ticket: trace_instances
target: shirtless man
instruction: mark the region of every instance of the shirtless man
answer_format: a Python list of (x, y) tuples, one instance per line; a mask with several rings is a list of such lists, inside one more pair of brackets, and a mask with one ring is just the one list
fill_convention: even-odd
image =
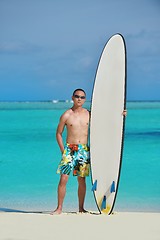
[[(56, 136), (60, 149), (62, 153), (62, 159), (58, 167), (57, 173), (61, 174), (59, 183), (58, 188), (58, 205), (56, 209), (52, 214), (61, 214), (62, 210), (63, 203), (66, 191), (66, 186), (70, 173), (73, 169), (73, 176), (77, 176), (78, 182), (78, 188), (79, 208), (79, 212), (86, 212), (84, 208), (84, 202), (86, 191), (86, 186), (85, 177), (89, 175), (90, 162), (89, 149), (87, 144), (88, 140), (88, 131), (90, 116), (90, 112), (86, 109), (82, 107), (85, 102), (86, 98), (86, 92), (82, 89), (76, 89), (73, 93), (72, 99), (73, 101), (73, 107), (65, 112), (61, 117), (57, 130)], [(67, 129), (67, 133), (66, 144), (63, 143), (62, 135), (65, 125)]]
[[(68, 110), (61, 116), (59, 124), (57, 128), (56, 138), (62, 153), (62, 159), (58, 167), (57, 173), (60, 173), (61, 175), (58, 187), (58, 205), (56, 209), (52, 214), (61, 214), (62, 210), (63, 203), (66, 191), (66, 186), (70, 173), (73, 169), (73, 175), (77, 176), (78, 182), (78, 188), (79, 208), (79, 212), (87, 212), (84, 208), (84, 204), (86, 189), (85, 177), (89, 175), (90, 161), (89, 148), (87, 144), (88, 140), (88, 131), (89, 125), (90, 115), (89, 111), (82, 107), (85, 102), (86, 98), (86, 92), (82, 89), (76, 89), (73, 93), (72, 99), (74, 104), (72, 108)], [(67, 129), (67, 133), (66, 144), (63, 143), (62, 135), (65, 125)], [(123, 113), (125, 117), (127, 113), (125, 109)]]

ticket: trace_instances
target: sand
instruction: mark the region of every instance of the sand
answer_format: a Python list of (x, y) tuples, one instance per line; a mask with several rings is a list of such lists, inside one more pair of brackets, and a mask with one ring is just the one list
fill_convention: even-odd
[(89, 214), (63, 213), (60, 215), (55, 215), (53, 216), (47, 213), (14, 213), (0, 212), (0, 240), (39, 240), (82, 239), (105, 239), (112, 240), (116, 239), (129, 240), (160, 240), (160, 213), (133, 213), (129, 212), (123, 213), (122, 212), (111, 215), (110, 216), (102, 214)]

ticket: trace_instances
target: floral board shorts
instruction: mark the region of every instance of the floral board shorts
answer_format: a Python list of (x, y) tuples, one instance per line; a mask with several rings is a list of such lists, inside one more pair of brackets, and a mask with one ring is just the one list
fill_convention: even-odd
[(68, 144), (68, 142), (65, 146), (64, 151), (62, 156), (62, 160), (60, 162), (58, 166), (57, 173), (70, 175), (69, 174), (73, 169), (73, 176), (79, 176), (84, 177), (89, 176), (90, 162), (90, 155), (89, 148), (87, 144)]

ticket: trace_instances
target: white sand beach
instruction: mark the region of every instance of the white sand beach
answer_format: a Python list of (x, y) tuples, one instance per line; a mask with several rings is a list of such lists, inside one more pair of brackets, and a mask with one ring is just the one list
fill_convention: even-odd
[(109, 216), (101, 214), (98, 215), (94, 214), (89, 214), (63, 213), (60, 215), (52, 215), (45, 213), (41, 214), (35, 213), (12, 213), (0, 212), (0, 240), (35, 240), (78, 239), (97, 239), (101, 238), (111, 240), (117, 239), (136, 240), (160, 240), (160, 213), (134, 213), (128, 212), (124, 213), (120, 212)]

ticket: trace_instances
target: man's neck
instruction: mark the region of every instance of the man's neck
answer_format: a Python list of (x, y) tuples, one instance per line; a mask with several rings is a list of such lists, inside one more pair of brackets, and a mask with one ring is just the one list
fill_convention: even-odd
[(73, 106), (72, 109), (74, 112), (80, 112), (84, 109), (83, 108), (82, 106), (79, 107)]

